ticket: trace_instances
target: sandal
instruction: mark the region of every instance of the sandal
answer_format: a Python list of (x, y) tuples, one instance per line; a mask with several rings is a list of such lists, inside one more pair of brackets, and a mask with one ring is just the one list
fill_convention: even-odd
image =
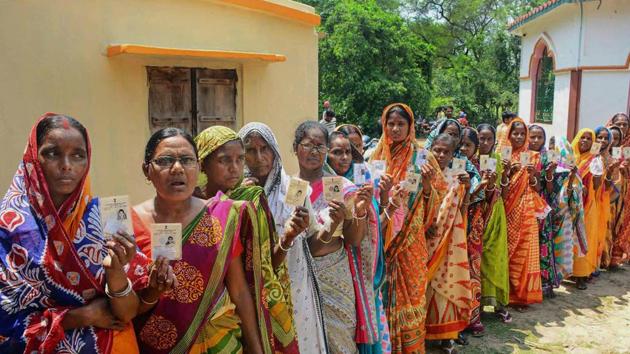
[(500, 309), (495, 312), (495, 313), (499, 320), (504, 323), (511, 323), (512, 321), (512, 317), (510, 313), (506, 310), (504, 309)]
[(586, 282), (587, 281), (583, 278), (577, 278), (576, 282), (576, 286), (578, 290), (585, 290), (588, 288)]
[(443, 340), (440, 345), (440, 349), (442, 349), (445, 354), (457, 354), (457, 351), (454, 344), (452, 340)]
[(469, 345), (469, 342), (465, 335), (461, 332), (458, 334), (458, 338), (454, 342), (460, 345), (465, 346)]

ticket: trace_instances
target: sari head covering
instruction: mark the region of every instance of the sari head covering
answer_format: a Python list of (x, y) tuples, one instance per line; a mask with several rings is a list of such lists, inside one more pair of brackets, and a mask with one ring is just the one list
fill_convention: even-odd
[[(508, 225), (508, 247), (510, 294), (510, 304), (525, 305), (542, 302), (542, 293), (540, 271), (539, 229), (538, 220), (546, 217), (550, 209), (544, 200), (529, 184), (528, 172), (524, 167), (511, 176), (509, 184), (509, 194), (506, 199), (505, 203)], [(529, 131), (524, 121), (517, 117), (512, 120), (508, 127), (507, 134), (501, 137), (499, 144), (499, 149), (508, 146), (512, 146), (511, 162), (520, 161), (520, 153), (529, 151)], [(521, 147), (513, 147), (509, 138), (516, 124), (522, 124), (525, 130), (525, 141)], [(536, 152), (530, 152), (531, 161), (539, 170), (540, 166), (540, 154)]]
[[(274, 159), (271, 170), (267, 178), (263, 188), (268, 200), (269, 205), (276, 221), (278, 222), (286, 220), (291, 211), (291, 207), (282, 208), (285, 204), (283, 203), (288, 185), (289, 181), (289, 177), (286, 173), (283, 168), (279, 145), (274, 134), (268, 126), (262, 123), (256, 122), (251, 122), (242, 127), (238, 132), (238, 136), (245, 142), (253, 134), (259, 134), (269, 146), (273, 153)], [(287, 213), (280, 213), (280, 211), (286, 209)], [(246, 175), (249, 173), (246, 166)]]
[(425, 149), (430, 150), (433, 144), (433, 141), (441, 134), (445, 132), (446, 128), (450, 125), (454, 125), (457, 127), (459, 134), (459, 140), (457, 143), (457, 148), (455, 153), (459, 153), (459, 147), (461, 143), (462, 135), (462, 131), (463, 129), (461, 125), (457, 120), (453, 119), (445, 119), (439, 123), (430, 133), (424, 145)]
[[(229, 128), (224, 126), (212, 126), (203, 131), (194, 139), (198, 150), (198, 158), (202, 166), (205, 159), (212, 153), (225, 144), (232, 141), (240, 139), (236, 132)], [(207, 183), (207, 177), (205, 173), (201, 172), (198, 179), (198, 186), (203, 189)]]
[[(96, 297), (104, 297), (105, 275), (102, 261), (107, 253), (100, 223), (98, 200), (91, 195), (88, 173), (91, 159), (91, 150), (89, 136), (85, 135), (87, 158), (86, 172), (78, 185), (60, 207), (56, 208), (50, 194), (44, 172), (38, 158), (37, 127), (45, 119), (57, 116), (67, 120), (66, 116), (46, 112), (33, 127), (21, 162), (6, 195), (0, 204), (0, 295), (2, 302), (0, 309), (0, 352), (39, 352), (108, 353), (116, 349), (138, 351), (133, 332), (129, 327), (131, 337), (124, 336), (132, 341), (130, 347), (122, 348), (115, 340), (114, 331), (92, 327), (75, 328), (65, 331), (61, 323), (69, 309), (81, 307)], [(144, 288), (148, 284), (147, 259), (139, 252), (130, 262), (127, 274), (136, 290)]]
[(609, 148), (611, 143), (612, 145), (612, 133), (610, 129), (604, 126), (600, 125), (601, 126), (597, 126), (594, 131), (595, 137), (596, 140), (600, 132), (605, 131), (606, 131), (608, 138), (607, 136), (608, 142), (608, 146)]
[[(312, 270), (312, 260), (307, 244), (307, 239), (313, 231), (311, 227), (317, 223), (311, 218), (309, 228), (296, 238), (294, 245), (288, 252), (286, 258), (289, 280), (282, 279), (287, 285), (290, 280), (291, 289), (286, 292), (291, 295), (293, 314), (300, 352), (305, 353), (318, 353), (326, 350), (326, 342), (316, 280)], [(274, 153), (273, 165), (265, 183), (264, 189), (268, 202), (269, 208), (275, 221), (276, 235), (281, 234), (285, 227), (285, 223), (290, 217), (294, 207), (284, 203), (290, 179), (283, 167), (278, 144), (274, 134), (266, 124), (256, 122), (246, 124), (239, 132), (239, 135), (244, 142), (254, 133), (259, 133)], [(280, 277), (284, 277), (283, 270), (276, 270)], [(231, 194), (244, 193), (237, 190)], [(310, 200), (306, 209), (311, 209)]]
[[(239, 186), (227, 192), (228, 197), (236, 201), (244, 201), (245, 209), (251, 219), (254, 232), (247, 235), (239, 235), (246, 251), (243, 262), (247, 279), (250, 284), (250, 289), (258, 305), (258, 321), (261, 326), (260, 330), (262, 334), (273, 332), (272, 347), (286, 353), (293, 353), (298, 351), (294, 325), (290, 307), (290, 283), (285, 261), (273, 269), (271, 258), (272, 251), (278, 241), (274, 219), (267, 201), (265, 190), (258, 186), (247, 187), (243, 186)], [(204, 130), (196, 139), (199, 156), (201, 162), (220, 147), (232, 141), (242, 141), (238, 134), (229, 128), (222, 126), (214, 126)], [(260, 132), (265, 140), (273, 137), (269, 128), (261, 125), (255, 125), (247, 130)], [(276, 164), (275, 174), (282, 171)], [(278, 181), (267, 179), (271, 183), (278, 183)], [(275, 159), (280, 163), (279, 153)], [(275, 155), (278, 151), (272, 147)]]
[[(383, 134), (377, 145), (375, 150), (370, 159), (371, 161), (376, 160), (385, 160), (388, 162), (387, 167), (387, 173), (393, 177), (393, 183), (396, 184), (405, 179), (408, 165), (411, 159), (415, 149), (421, 148), (415, 137), (415, 124), (413, 111), (410, 107), (402, 103), (395, 103), (387, 106), (383, 111), (381, 118), (383, 129)], [(393, 147), (393, 141), (386, 128), (387, 124), (387, 116), (390, 109), (396, 107), (400, 107), (410, 116), (409, 129), (409, 133), (403, 142)]]
[[(619, 112), (612, 116), (612, 117), (607, 124), (607, 126), (611, 126), (616, 125), (617, 118), (620, 117), (625, 117), (629, 122), (630, 124), (630, 117), (624, 112)], [(621, 145), (619, 146), (626, 147), (630, 146), (630, 134), (628, 133), (627, 132), (625, 137), (622, 131), (622, 136)]]
[(606, 229), (600, 222), (602, 217), (606, 218), (610, 210), (609, 198), (606, 206), (601, 201), (603, 188), (595, 189), (594, 176), (590, 170), (591, 163), (597, 156), (588, 151), (582, 153), (579, 149), (580, 139), (588, 133), (595, 142), (595, 132), (591, 129), (586, 128), (580, 130), (572, 142), (573, 151), (576, 156), (576, 162), (578, 169), (578, 173), (582, 179), (585, 191), (583, 199), (587, 244), (587, 253), (583, 256), (576, 249), (574, 253), (574, 264), (573, 275), (577, 277), (586, 277), (596, 270), (599, 264), (599, 256), (601, 239), (606, 236), (600, 237), (602, 233), (605, 233)]
[(577, 164), (579, 173), (583, 180), (585, 185), (589, 182), (592, 175), (590, 172), (590, 164), (596, 155), (592, 154), (590, 150), (582, 153), (579, 148), (580, 141), (582, 137), (587, 134), (591, 136), (593, 143), (596, 137), (595, 133), (592, 129), (588, 128), (582, 128), (576, 135), (571, 144), (573, 152), (576, 158), (576, 164)]
[(557, 179), (562, 179), (562, 186), (557, 198), (557, 205), (554, 209), (554, 216), (555, 222), (559, 224), (556, 230), (553, 241), (554, 245), (553, 249), (558, 278), (558, 281), (565, 279), (573, 274), (573, 266), (574, 248), (577, 248), (578, 254), (582, 256), (586, 254), (588, 249), (585, 225), (584, 221), (583, 186), (581, 178), (577, 175), (574, 179), (572, 185), (569, 185), (569, 180), (568, 176), (571, 170), (571, 167), (562, 162), (575, 157), (574, 156), (573, 148), (565, 136), (555, 136), (555, 151), (560, 154), (560, 162), (557, 168)]

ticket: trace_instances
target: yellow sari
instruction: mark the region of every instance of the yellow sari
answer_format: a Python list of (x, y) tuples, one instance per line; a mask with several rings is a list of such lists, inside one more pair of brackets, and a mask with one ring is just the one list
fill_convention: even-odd
[[(609, 219), (610, 209), (610, 203), (609, 194), (605, 192), (601, 186), (596, 190), (594, 184), (594, 177), (590, 170), (590, 164), (596, 156), (592, 154), (588, 151), (580, 154), (579, 145), (580, 138), (585, 134), (590, 134), (594, 142), (595, 140), (595, 132), (591, 129), (581, 129), (573, 140), (572, 145), (576, 158), (576, 162), (579, 174), (582, 179), (584, 187), (586, 191), (584, 198), (584, 209), (587, 243), (587, 253), (584, 255), (579, 252), (577, 247), (574, 248), (574, 259), (573, 276), (578, 277), (587, 277), (597, 270), (601, 257), (601, 253), (605, 240), (606, 225), (605, 220)], [(605, 224), (600, 224), (603, 220)]]

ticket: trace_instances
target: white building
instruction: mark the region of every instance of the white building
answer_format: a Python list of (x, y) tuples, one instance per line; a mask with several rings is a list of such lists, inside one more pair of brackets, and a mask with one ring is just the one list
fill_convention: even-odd
[(565, 135), (572, 138), (579, 129), (587, 127), (594, 128), (607, 122), (612, 115), (618, 112), (628, 112), (630, 108), (630, 0), (552, 0), (514, 20), (509, 26), (509, 30), (522, 38), (521, 48), (519, 116), (532, 123), (543, 123), (548, 135)]

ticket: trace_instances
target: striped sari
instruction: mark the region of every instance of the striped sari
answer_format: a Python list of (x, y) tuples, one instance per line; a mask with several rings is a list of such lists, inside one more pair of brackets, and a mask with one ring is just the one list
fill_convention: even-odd
[(467, 192), (461, 184), (447, 187), (444, 175), (439, 171), (433, 182), (433, 188), (440, 190), (448, 189), (440, 203), (440, 208), (436, 217), (437, 221), (432, 231), (427, 232), (427, 246), (429, 259), (427, 264), (429, 285), (426, 294), (427, 299), (426, 336), (428, 340), (437, 340), (456, 339), (459, 333), (469, 325), (472, 302), (472, 297), (466, 233), (467, 225), (466, 215), (461, 212), (462, 203)]
[[(225, 281), (227, 272), (232, 260), (243, 253), (243, 245), (238, 238), (252, 234), (256, 229), (249, 214), (251, 206), (246, 203), (231, 200), (219, 192), (183, 231), (182, 250), (182, 259), (171, 262), (179, 285), (169, 293), (163, 294), (155, 309), (136, 322), (136, 328), (142, 353), (241, 353), (243, 349), (241, 339), (240, 320), (230, 299)], [(273, 341), (271, 335), (271, 322), (261, 301), (256, 301), (263, 352), (272, 353)], [(150, 232), (138, 217), (134, 215), (134, 228), (139, 244), (146, 254), (150, 254)], [(247, 279), (254, 287), (255, 299), (259, 299), (262, 291), (262, 277), (246, 271)], [(243, 261), (246, 270), (251, 261), (246, 259)], [(254, 255), (261, 251), (254, 248)]]
[[(269, 311), (274, 339), (274, 350), (284, 353), (298, 353), (299, 351), (292, 314), (290, 281), (286, 261), (283, 262), (274, 269), (271, 259), (272, 250), (279, 240), (274, 225), (273, 217), (267, 203), (263, 187), (239, 187), (229, 192), (229, 197), (234, 200), (242, 200), (252, 202), (253, 208), (247, 208), (250, 219), (256, 221), (254, 230), (247, 239), (243, 241), (246, 250), (252, 254), (246, 254), (246, 271), (250, 276), (249, 280), (252, 285), (255, 279), (251, 275), (261, 272), (262, 276), (262, 293), (256, 295)], [(253, 294), (258, 287), (251, 288)], [(259, 313), (259, 319), (264, 314)]]
[[(427, 272), (426, 265), (428, 261), (425, 234), (436, 214), (441, 198), (440, 191), (433, 190), (428, 200), (422, 197), (422, 185), (417, 193), (410, 193), (407, 203), (403, 203), (384, 225), (384, 244), (386, 264), (386, 282), (383, 293), (385, 308), (389, 324), (392, 353), (425, 353), (425, 335)], [(414, 164), (417, 152), (422, 149), (415, 139), (413, 113), (409, 107), (403, 104), (394, 104), (385, 108), (381, 119), (384, 126), (386, 125), (386, 115), (390, 108), (397, 105), (403, 108), (412, 119), (409, 133), (405, 141), (392, 148), (393, 142), (385, 130), (371, 160), (385, 160), (387, 164), (387, 174), (392, 175), (394, 184), (404, 181), (408, 170), (412, 168), (419, 174), (419, 167)], [(436, 161), (431, 153), (427, 162), (439, 169)]]
[[(370, 346), (378, 342), (378, 330), (374, 315), (376, 313), (374, 300), (373, 281), (370, 277), (374, 256), (371, 248), (372, 240), (371, 235), (376, 228), (378, 215), (370, 208), (367, 213), (370, 223), (367, 232), (371, 234), (363, 238), (360, 248), (345, 244), (336, 251), (326, 255), (314, 258), (314, 268), (320, 290), (324, 321), (329, 350), (333, 353), (358, 353), (359, 347), (364, 344)], [(311, 183), (312, 192), (310, 198), (318, 223), (323, 226), (325, 218), (328, 213), (328, 202), (324, 199), (323, 183), (321, 179)], [(343, 192), (346, 205), (352, 205), (356, 186), (343, 177)], [(342, 237), (343, 224), (339, 224), (338, 230), (334, 230), (333, 237)], [(346, 207), (346, 219), (352, 218), (352, 213)]]
[[(630, 180), (628, 176), (624, 176), (620, 173), (616, 176), (615, 183), (619, 195), (613, 203), (611, 207), (611, 222), (610, 227), (612, 239), (612, 246), (610, 263), (610, 267), (617, 267), (630, 261), (630, 207)], [(622, 136), (621, 147), (630, 147), (630, 133), (625, 136)], [(612, 120), (608, 122), (608, 126), (614, 125)], [(627, 116), (625, 113), (620, 113), (623, 115)]]
[[(540, 269), (539, 230), (538, 219), (544, 218), (548, 211), (548, 206), (540, 196), (529, 184), (529, 176), (527, 170), (523, 167), (511, 176), (509, 184), (509, 194), (505, 201), (508, 231), (508, 247), (510, 294), (509, 304), (524, 305), (542, 302), (542, 293)], [(524, 145), (519, 148), (513, 148), (511, 159), (512, 163), (520, 162), (520, 153), (528, 151), (529, 141), (529, 133), (523, 119), (515, 118), (510, 124), (507, 134), (499, 145), (501, 147), (510, 145), (509, 138), (515, 123), (520, 123), (524, 125), (527, 133)], [(540, 170), (540, 155), (535, 152), (530, 152), (531, 162)]]

